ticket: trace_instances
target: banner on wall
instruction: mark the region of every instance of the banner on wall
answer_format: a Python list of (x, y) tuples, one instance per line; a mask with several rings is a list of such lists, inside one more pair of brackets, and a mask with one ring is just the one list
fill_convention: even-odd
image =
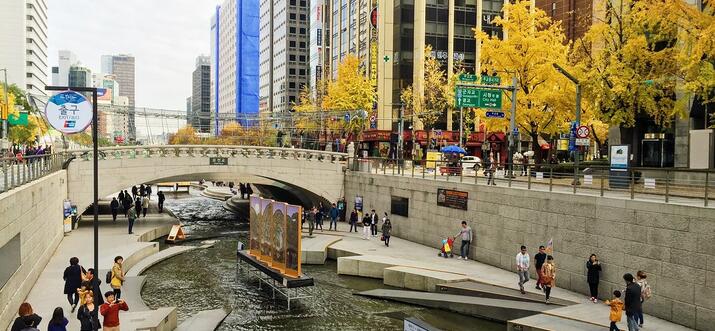
[(301, 275), (301, 223), (302, 207), (268, 199), (264, 199), (254, 194), (250, 199), (249, 213), (250, 217), (249, 244), (249, 253), (267, 266), (275, 269), (285, 276), (295, 278)]

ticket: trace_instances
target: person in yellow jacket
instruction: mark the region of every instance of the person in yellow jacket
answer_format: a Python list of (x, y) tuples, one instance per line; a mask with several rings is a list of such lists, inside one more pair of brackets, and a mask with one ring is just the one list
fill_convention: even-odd
[(549, 304), (552, 289), (555, 287), (556, 269), (554, 263), (554, 259), (552, 255), (548, 255), (546, 261), (542, 267), (543, 280), (543, 288), (545, 295), (545, 303)]
[(114, 259), (114, 264), (112, 268), (112, 276), (110, 285), (113, 290), (115, 295), (114, 295), (117, 300), (121, 297), (121, 288), (125, 279), (123, 269), (123, 256), (116, 256)]
[(613, 291), (614, 299), (607, 301), (603, 302), (610, 307), (610, 317), (609, 315), (610, 323), (610, 327), (609, 331), (620, 331), (616, 324), (616, 323), (621, 321), (623, 313), (624, 305), (623, 301), (620, 300), (621, 294), (620, 290)]

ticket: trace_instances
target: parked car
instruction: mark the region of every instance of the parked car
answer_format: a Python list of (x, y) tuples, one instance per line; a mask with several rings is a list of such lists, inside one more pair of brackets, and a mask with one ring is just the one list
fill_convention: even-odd
[(480, 167), (482, 161), (479, 157), (475, 156), (465, 156), (461, 158), (462, 168), (463, 170), (467, 170), (470, 169), (476, 171), (478, 171)]

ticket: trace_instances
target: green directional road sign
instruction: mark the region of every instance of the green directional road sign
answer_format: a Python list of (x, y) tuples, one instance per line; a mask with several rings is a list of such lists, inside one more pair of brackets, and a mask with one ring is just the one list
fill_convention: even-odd
[(500, 77), (496, 76), (481, 75), (481, 84), (486, 85), (500, 85)]
[(488, 108), (500, 109), (502, 106), (502, 93), (500, 90), (482, 89), (467, 87), (457, 87), (455, 95), (456, 99), (457, 107), (465, 107)]
[(459, 77), (459, 81), (462, 82), (476, 82), (477, 80), (477, 76), (473, 74), (460, 74)]

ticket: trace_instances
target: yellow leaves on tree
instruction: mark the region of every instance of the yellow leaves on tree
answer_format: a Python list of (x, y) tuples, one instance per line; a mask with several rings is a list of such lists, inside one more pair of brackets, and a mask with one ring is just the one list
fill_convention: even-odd
[[(512, 76), (518, 79), (517, 93), (516, 121), (522, 132), (531, 135), (534, 148), (539, 146), (537, 138), (540, 133), (555, 133), (560, 130), (560, 126), (573, 112), (573, 107), (566, 106), (570, 101), (573, 105), (574, 94), (572, 84), (552, 67), (554, 62), (564, 66), (567, 61), (568, 45), (564, 44), (565, 37), (559, 23), (553, 21), (539, 8), (530, 8), (530, 1), (521, 1), (504, 5), (504, 11), (508, 13), (508, 19), (496, 18), (493, 23), (508, 32), (508, 39), (504, 40), (489, 35), (481, 31), (476, 31), (476, 37), (481, 43), (481, 69), (491, 74), (495, 73), (503, 77), (504, 83), (509, 84)], [(509, 94), (504, 105), (510, 107)]]
[(375, 92), (373, 87), (373, 83), (365, 74), (364, 70), (359, 67), (359, 59), (354, 55), (348, 54), (337, 67), (337, 80), (327, 82), (326, 93), (323, 97), (322, 104), (322, 108), (329, 110), (366, 110), (371, 109), (375, 100)]
[(628, 127), (633, 126), (640, 115), (646, 115), (654, 120), (657, 125), (663, 127), (668, 126), (677, 112), (674, 104), (677, 66), (675, 49), (671, 47), (675, 36), (672, 28), (647, 24), (646, 16), (652, 16), (651, 8), (635, 0), (607, 0), (601, 3), (605, 8), (600, 10), (604, 16), (601, 20), (594, 24), (584, 38), (576, 42), (574, 55), (578, 63), (577, 67), (582, 74), (582, 82), (586, 96), (602, 114), (602, 119), (610, 124)]
[(28, 115), (28, 125), (14, 125), (9, 127), (8, 138), (13, 144), (22, 144), (31, 145), (35, 143), (38, 137), (47, 133), (48, 129), (43, 119), (38, 116), (32, 115)]
[(178, 145), (199, 144), (199, 138), (195, 129), (191, 125), (187, 125), (177, 130), (177, 132), (169, 136), (169, 144), (174, 145)]
[[(0, 84), (0, 110), (4, 111), (7, 110), (8, 114), (11, 115), (17, 116), (18, 112), (15, 107), (16, 99), (14, 93), (9, 89), (11, 91), (7, 91), (7, 96), (5, 90), (4, 85)], [(6, 96), (7, 98), (7, 105), (6, 102)]]
[(427, 131), (432, 129), (437, 121), (446, 114), (448, 110), (453, 108), (454, 104), (454, 84), (448, 83), (446, 72), (441, 69), (441, 64), (432, 54), (432, 49), (431, 45), (427, 45), (425, 49), (423, 93), (416, 91), (414, 85), (410, 85), (401, 91), (401, 99), (407, 116), (411, 114), (417, 117)]

